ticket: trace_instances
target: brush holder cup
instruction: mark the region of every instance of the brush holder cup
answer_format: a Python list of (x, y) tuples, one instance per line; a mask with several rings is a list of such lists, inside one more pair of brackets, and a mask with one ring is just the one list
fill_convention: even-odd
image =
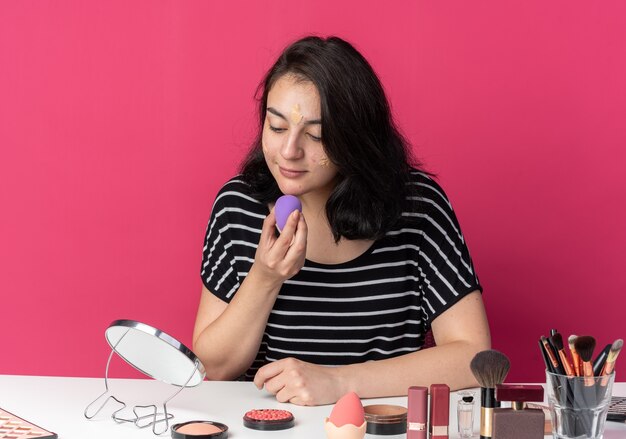
[(570, 377), (553, 373), (546, 371), (546, 387), (552, 420), (553, 436), (558, 439), (602, 439), (606, 420), (612, 393), (615, 372), (607, 376), (595, 377)]

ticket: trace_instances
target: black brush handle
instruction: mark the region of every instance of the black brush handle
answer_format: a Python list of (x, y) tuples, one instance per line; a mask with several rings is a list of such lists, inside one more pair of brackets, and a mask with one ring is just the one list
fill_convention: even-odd
[(607, 344), (603, 350), (599, 354), (596, 358), (593, 363), (593, 372), (594, 376), (599, 376), (601, 372), (608, 357), (612, 344)]
[(543, 358), (547, 370), (552, 373), (556, 373), (548, 357), (548, 355), (545, 349), (545, 347), (541, 340), (538, 341), (538, 342), (540, 349), (541, 354)]
[(555, 373), (562, 375), (566, 375), (566, 373), (561, 361), (560, 356), (557, 349), (555, 347), (550, 337), (548, 337), (547, 340), (548, 345), (554, 355), (555, 359), (557, 363), (557, 367), (555, 369)]
[(495, 399), (495, 389), (481, 387), (481, 410), (480, 439), (491, 439), (493, 431), (493, 409), (500, 407), (500, 402)]

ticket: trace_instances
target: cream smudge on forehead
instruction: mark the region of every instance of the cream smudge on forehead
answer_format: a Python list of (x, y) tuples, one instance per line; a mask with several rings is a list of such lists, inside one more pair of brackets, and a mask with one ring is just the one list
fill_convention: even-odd
[(300, 106), (299, 104), (295, 104), (292, 108), (290, 115), (291, 122), (295, 124), (299, 124), (303, 121), (304, 117), (301, 112)]

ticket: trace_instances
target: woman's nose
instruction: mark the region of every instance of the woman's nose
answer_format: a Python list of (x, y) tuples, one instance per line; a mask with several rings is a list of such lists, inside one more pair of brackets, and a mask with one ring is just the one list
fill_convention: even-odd
[(280, 152), (283, 158), (287, 160), (295, 160), (300, 159), (303, 155), (303, 149), (301, 148), (300, 141), (299, 133), (295, 131), (291, 131), (287, 137), (281, 148)]

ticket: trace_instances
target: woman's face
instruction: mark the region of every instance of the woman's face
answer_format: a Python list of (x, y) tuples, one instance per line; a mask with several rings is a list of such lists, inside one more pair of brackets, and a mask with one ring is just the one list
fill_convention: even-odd
[(302, 81), (291, 75), (284, 75), (277, 80), (269, 91), (267, 99), (266, 117), (263, 128), (262, 143), (265, 160), (282, 193), (297, 196), (314, 193), (322, 194), (329, 193), (334, 186), (338, 171), (336, 165), (330, 161), (321, 142), (321, 115), (319, 94), (315, 86), (310, 81)]

